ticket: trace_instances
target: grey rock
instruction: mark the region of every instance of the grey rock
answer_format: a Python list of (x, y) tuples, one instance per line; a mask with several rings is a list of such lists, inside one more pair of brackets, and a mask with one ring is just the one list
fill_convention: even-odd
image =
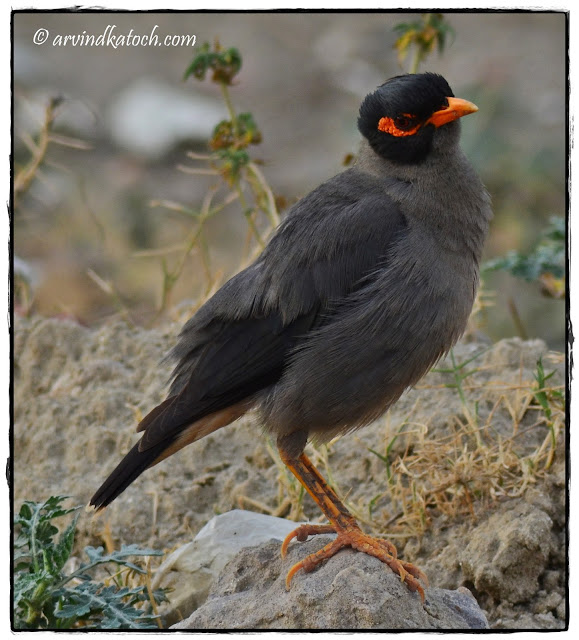
[(490, 516), (473, 531), (462, 558), (462, 568), (466, 579), (471, 580), (479, 592), (488, 594), (496, 600), (514, 603), (522, 602), (530, 598), (538, 589), (538, 578), (545, 571), (551, 550), (554, 545), (552, 530), (553, 523), (550, 517), (538, 508), (520, 502), (513, 508), (507, 508)]
[(291, 543), (286, 559), (281, 559), (279, 542), (268, 542), (254, 548), (244, 549), (225, 567), (215, 584), (206, 603), (188, 618), (172, 627), (180, 630), (225, 629), (372, 629), (488, 629), (488, 624), (483, 613), (467, 590), (450, 591), (427, 587), (424, 605), (418, 594), (410, 592), (397, 576), (377, 559), (348, 549), (342, 551), (310, 573), (298, 572), (294, 577), (290, 589), (286, 591), (285, 578), (290, 567), (308, 554), (314, 552), (330, 540), (329, 536), (320, 536), (303, 543)]
[(159, 610), (167, 626), (190, 614), (206, 600), (210, 587), (226, 564), (244, 548), (253, 546), (272, 539), (281, 541), (299, 524), (284, 519), (247, 511), (236, 509), (213, 518), (201, 529), (193, 541), (179, 548), (169, 555), (156, 572), (152, 584), (153, 590), (162, 587), (171, 589), (170, 602)]

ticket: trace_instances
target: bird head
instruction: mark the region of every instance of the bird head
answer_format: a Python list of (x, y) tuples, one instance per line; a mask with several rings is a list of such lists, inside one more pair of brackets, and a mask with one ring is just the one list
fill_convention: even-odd
[(424, 161), (439, 138), (443, 141), (454, 142), (458, 140), (459, 127), (456, 121), (461, 117), (479, 110), (473, 103), (455, 97), (448, 83), (442, 76), (432, 73), (398, 75), (390, 79), (365, 98), (361, 106), (358, 121), (358, 128), (376, 153), (389, 161), (400, 164), (417, 164)]

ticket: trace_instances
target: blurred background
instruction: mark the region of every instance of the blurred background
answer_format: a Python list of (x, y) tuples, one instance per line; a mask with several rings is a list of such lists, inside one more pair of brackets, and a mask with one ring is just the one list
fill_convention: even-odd
[[(398, 13), (29, 13), (13, 14), (14, 170), (19, 189), (14, 204), (15, 303), (17, 312), (68, 316), (90, 326), (120, 315), (138, 325), (150, 326), (165, 319), (179, 319), (250, 258), (248, 222), (237, 199), (203, 223), (202, 242), (190, 244), (208, 195), (226, 203), (230, 186), (204, 161), (186, 156), (189, 150), (204, 155), (215, 125), (229, 114), (220, 87), (209, 79), (183, 81), (184, 73), (205, 42), (238, 48), (244, 63), (228, 92), (235, 111), (252, 113), (262, 141), (250, 149), (283, 217), (285, 207), (343, 168), (346, 157), (358, 149), (356, 118), (361, 98), (391, 76), (409, 70), (413, 54), (401, 61), (394, 44), (401, 33), (394, 27), (419, 21), (422, 14)], [(520, 12), (444, 13), (444, 22), (450, 26), (442, 53), (433, 51), (419, 68), (444, 74), (456, 95), (477, 103), (480, 112), (463, 120), (463, 147), (492, 195), (495, 215), (485, 257), (486, 262), (511, 255), (506, 263), (528, 277), (535, 263), (525, 269), (510, 252), (554, 257), (549, 246), (538, 249), (553, 218), (566, 219), (567, 114), (566, 23), (563, 13)], [(565, 305), (559, 273), (535, 273), (526, 279), (512, 274), (510, 269), (484, 272), (482, 306), (477, 318), (479, 329), (493, 340), (512, 335), (543, 338), (553, 349), (565, 349)], [(130, 34), (195, 35), (195, 46), (72, 46), (66, 35)], [(266, 234), (270, 221), (256, 217), (253, 221)], [(44, 125), (49, 104), (54, 108), (49, 132)], [(47, 29), (46, 43), (34, 44), (40, 32)]]

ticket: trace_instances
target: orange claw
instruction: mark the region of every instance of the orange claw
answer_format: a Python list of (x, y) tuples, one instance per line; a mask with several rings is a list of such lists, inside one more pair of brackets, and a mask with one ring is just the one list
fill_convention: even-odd
[(287, 536), (283, 542), (281, 552), (284, 558), (291, 540), (305, 541), (309, 535), (324, 533), (337, 533), (337, 538), (315, 553), (309, 555), (292, 567), (286, 577), (286, 588), (289, 589), (293, 577), (301, 568), (306, 572), (312, 571), (317, 565), (333, 556), (341, 549), (348, 546), (377, 558), (389, 566), (412, 591), (418, 591), (423, 602), (425, 598), (423, 589), (418, 580), (422, 580), (427, 584), (426, 576), (418, 568), (411, 564), (398, 559), (396, 548), (391, 542), (364, 534), (354, 518), (343, 504), (335, 492), (325, 481), (319, 472), (303, 452), (297, 457), (282, 447), (278, 439), (278, 447), (283, 462), (296, 477), (331, 523), (321, 525), (305, 524), (298, 527)]
[(288, 534), (282, 543), (281, 552), (282, 558), (285, 558), (289, 544), (294, 538), (301, 542), (303, 542), (311, 535), (326, 533), (336, 533), (336, 530), (334, 526), (330, 524), (322, 524), (318, 525), (314, 524), (303, 524), (298, 527)]
[(286, 589), (289, 589), (294, 575), (302, 569), (306, 572), (310, 572), (321, 563), (330, 558), (343, 548), (348, 546), (377, 558), (389, 566), (400, 578), (412, 592), (418, 591), (423, 603), (425, 598), (424, 591), (418, 580), (422, 580), (428, 586), (428, 581), (424, 573), (416, 566), (398, 559), (395, 546), (387, 540), (375, 538), (363, 533), (356, 524), (339, 530), (331, 524), (323, 525), (310, 525), (306, 524), (298, 527), (287, 536), (282, 545), (281, 552), (282, 558), (286, 555), (288, 546), (294, 538), (302, 542), (306, 540), (308, 536), (323, 533), (337, 533), (336, 539), (292, 566), (286, 577)]
[(378, 541), (394, 559), (397, 559), (397, 550), (394, 544), (389, 541), (385, 539), (377, 539)]
[(286, 589), (289, 590), (292, 578), (302, 568), (306, 573), (312, 571), (316, 566), (334, 555), (347, 544), (338, 536), (337, 538), (320, 549), (316, 552), (307, 556), (302, 560), (292, 566), (286, 577)]

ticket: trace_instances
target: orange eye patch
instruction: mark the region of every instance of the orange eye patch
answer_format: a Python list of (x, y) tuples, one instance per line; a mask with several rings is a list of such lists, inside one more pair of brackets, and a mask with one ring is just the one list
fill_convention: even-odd
[(403, 114), (403, 116), (398, 118), (382, 117), (378, 124), (378, 130), (389, 134), (398, 137), (413, 135), (420, 127), (420, 123), (416, 123), (415, 118), (408, 114)]

